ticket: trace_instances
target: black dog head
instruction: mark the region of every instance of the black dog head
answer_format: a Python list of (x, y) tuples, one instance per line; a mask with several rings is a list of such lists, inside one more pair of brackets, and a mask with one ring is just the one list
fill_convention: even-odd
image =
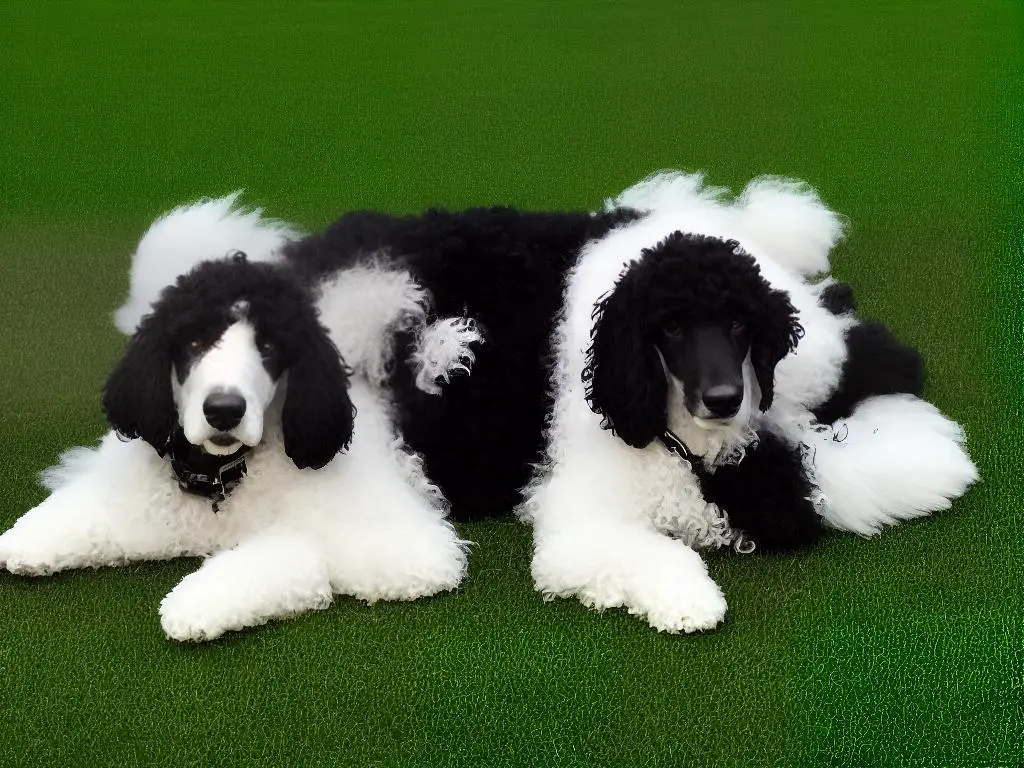
[(230, 453), (242, 444), (255, 445), (262, 439), (263, 416), (280, 382), (287, 381), (280, 420), (286, 452), (297, 467), (321, 468), (351, 442), (355, 411), (348, 394), (348, 372), (321, 323), (307, 292), (276, 266), (248, 262), (242, 254), (229, 259), (202, 263), (165, 290), (141, 323), (106, 384), (102, 403), (110, 425), (126, 438), (143, 438), (162, 454), (173, 431), (181, 424), (187, 440), (213, 453)]
[(742, 368), (748, 353), (761, 394), (758, 408), (767, 411), (773, 400), (775, 367), (796, 345), (803, 331), (786, 293), (769, 287), (753, 258), (734, 242), (676, 232), (652, 248), (642, 251), (642, 258), (625, 271), (612, 291), (599, 301), (593, 312), (594, 326), (584, 376), (589, 407), (604, 418), (604, 425), (633, 447), (642, 448), (667, 430), (668, 372), (682, 384), (687, 411), (698, 419), (714, 422), (732, 419), (747, 395)]

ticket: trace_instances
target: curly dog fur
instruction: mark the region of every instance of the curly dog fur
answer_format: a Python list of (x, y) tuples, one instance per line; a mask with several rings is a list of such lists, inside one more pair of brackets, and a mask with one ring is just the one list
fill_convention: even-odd
[[(893, 361), (851, 354), (851, 339), (867, 338), (853, 310), (852, 292), (827, 281), (812, 285), (806, 277), (828, 270), (828, 252), (841, 235), (841, 221), (804, 185), (769, 179), (756, 180), (732, 202), (723, 190), (704, 187), (702, 177), (669, 172), (651, 177), (609, 203), (609, 210), (631, 205), (646, 215), (587, 246), (567, 279), (563, 314), (555, 333), (554, 402), (545, 458), (520, 513), (533, 522), (535, 533), (534, 578), (537, 588), (550, 597), (576, 597), (593, 608), (622, 606), (660, 630), (686, 632), (714, 627), (725, 617), (726, 601), (694, 550), (732, 543), (745, 552), (753, 542), (760, 551), (798, 547), (818, 538), (821, 523), (867, 535), (886, 525), (945, 508), (976, 479), (976, 470), (963, 451), (961, 429), (918, 398), (921, 382), (906, 374), (918, 360), (916, 353), (894, 342), (886, 330), (873, 341), (894, 353)], [(644, 401), (638, 408), (640, 429), (596, 400), (602, 388), (584, 383), (601, 349), (603, 315), (623, 288), (629, 298), (610, 322), (629, 338), (628, 326), (663, 327), (672, 304), (671, 278), (662, 275), (645, 286), (654, 298), (637, 300), (632, 276), (685, 264), (668, 249), (651, 247), (667, 240), (700, 249), (706, 237), (737, 244), (772, 290), (784, 293), (804, 334), (773, 332), (769, 356), (758, 356), (755, 329), (743, 377), (743, 404), (730, 419), (711, 421), (698, 417), (674, 370), (657, 365), (658, 335), (632, 333), (632, 363), (619, 361), (609, 369), (627, 379), (629, 392), (646, 391), (644, 382), (661, 377), (649, 395), (662, 400), (657, 408)], [(665, 422), (689, 452), (683, 461), (654, 437)], [(695, 315), (704, 322), (720, 311), (706, 295), (696, 302)], [(783, 328), (792, 318), (791, 308), (779, 305), (768, 325)], [(814, 414), (848, 414), (836, 424), (820, 424)], [(709, 289), (731, 301), (730, 285), (725, 281)], [(709, 275), (727, 273), (726, 266), (707, 264)], [(727, 313), (742, 316), (742, 308), (732, 305)], [(778, 358), (800, 336), (794, 351)]]
[[(463, 520), (515, 510), (534, 527), (533, 583), (547, 597), (576, 597), (591, 608), (624, 607), (660, 630), (686, 632), (715, 627), (725, 616), (726, 601), (697, 551), (731, 545), (740, 551), (789, 549), (815, 542), (824, 525), (863, 534), (946, 507), (976, 479), (959, 427), (922, 400), (921, 358), (879, 325), (859, 319), (849, 287), (808, 278), (828, 271), (828, 253), (842, 235), (841, 222), (806, 185), (772, 178), (756, 179), (733, 201), (695, 175), (668, 173), (648, 178), (595, 212), (535, 213), (499, 208), (400, 216), (358, 211), (305, 238), (289, 227), (234, 208), (234, 197), (187, 206), (159, 220), (135, 253), (130, 298), (116, 315), (119, 328), (136, 334), (104, 397), (113, 431), (96, 450), (77, 449), (45, 477), (54, 493), (0, 538), (0, 565), (23, 574), (201, 553), (209, 558), (164, 600), (163, 626), (171, 637), (200, 639), (329, 603), (334, 592), (375, 599), (408, 599), (457, 586), (465, 572), (465, 548), (444, 514)], [(177, 489), (165, 455), (168, 432), (211, 454), (248, 449), (248, 476), (212, 514), (209, 502)], [(249, 260), (199, 264), (247, 247)], [(232, 402), (208, 397), (227, 384)], [(277, 279), (279, 308), (264, 289)], [(159, 287), (187, 273), (162, 299)]]
[[(159, 220), (142, 241), (133, 261), (131, 293), (115, 317), (132, 338), (106, 383), (103, 404), (112, 429), (95, 448), (74, 448), (42, 477), (52, 494), (0, 537), (0, 567), (22, 575), (44, 575), (71, 568), (98, 567), (187, 556), (204, 556), (202, 567), (182, 580), (161, 602), (159, 618), (169, 638), (197, 641), (331, 604), (334, 593), (369, 600), (409, 600), (458, 586), (466, 571), (466, 546), (445, 517), (445, 501), (424, 475), (420, 459), (404, 447), (389, 398), (372, 374), (388, 366), (385, 344), (375, 337), (407, 315), (409, 291), (374, 274), (353, 277), (377, 313), (351, 321), (319, 283), (304, 280), (279, 259), (290, 229), (233, 208), (234, 196), (177, 209)], [(240, 454), (245, 460), (244, 480), (216, 498), (194, 492), (197, 475), (204, 482)], [(210, 261), (212, 248), (245, 242), (255, 247), (254, 254)], [(178, 275), (166, 289), (159, 284), (168, 275)]]

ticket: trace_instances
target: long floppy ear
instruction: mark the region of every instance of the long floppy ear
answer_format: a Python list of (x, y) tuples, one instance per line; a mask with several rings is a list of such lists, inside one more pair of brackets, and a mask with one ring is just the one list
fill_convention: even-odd
[(605, 417), (601, 425), (635, 448), (643, 448), (667, 429), (667, 381), (661, 359), (653, 342), (648, 338), (642, 323), (646, 311), (634, 298), (637, 294), (627, 283), (628, 275), (612, 292), (599, 301), (593, 312), (592, 344), (587, 353), (587, 361), (583, 373), (587, 402), (594, 412)]
[(320, 469), (348, 446), (352, 439), (355, 409), (348, 392), (348, 373), (336, 348), (318, 322), (305, 336), (300, 354), (288, 370), (287, 389), (282, 416), (282, 427), (286, 454), (298, 468)]
[(752, 344), (751, 359), (755, 374), (761, 393), (759, 408), (762, 412), (769, 410), (774, 398), (774, 388), (775, 368), (784, 357), (795, 349), (804, 332), (802, 325), (797, 321), (798, 313), (792, 305), (786, 292), (771, 288), (761, 301), (759, 316), (754, 325), (755, 332)]
[(127, 438), (142, 438), (151, 445), (162, 455), (177, 421), (177, 414), (171, 387), (172, 366), (168, 339), (159, 317), (151, 315), (143, 319), (120, 360), (106, 381), (103, 396), (103, 408), (109, 423), (116, 432)]

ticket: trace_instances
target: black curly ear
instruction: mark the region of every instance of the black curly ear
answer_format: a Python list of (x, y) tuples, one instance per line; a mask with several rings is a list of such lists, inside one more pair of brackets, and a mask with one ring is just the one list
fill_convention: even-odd
[(583, 374), (587, 401), (592, 411), (604, 417), (603, 427), (611, 430), (621, 439), (634, 448), (643, 448), (667, 429), (667, 380), (661, 359), (654, 344), (647, 336), (641, 320), (647, 315), (634, 298), (635, 294), (623, 280), (596, 305), (592, 315), (594, 322), (592, 340)]
[(120, 360), (107, 379), (103, 394), (103, 408), (107, 419), (114, 431), (127, 438), (142, 438), (162, 454), (172, 431), (178, 422), (171, 386), (172, 366), (168, 338), (158, 317), (152, 315), (143, 319)]
[(755, 332), (752, 344), (751, 359), (755, 374), (761, 393), (759, 408), (762, 412), (769, 410), (774, 398), (774, 377), (776, 365), (788, 354), (794, 350), (804, 333), (804, 329), (797, 319), (798, 313), (790, 301), (787, 292), (771, 288), (765, 296), (761, 309), (760, 316), (753, 325)]
[(348, 373), (336, 348), (323, 328), (319, 324), (305, 335), (302, 351), (288, 370), (287, 389), (282, 416), (282, 428), (286, 453), (298, 468), (320, 469), (338, 453), (347, 448), (352, 439), (355, 409), (348, 392)]

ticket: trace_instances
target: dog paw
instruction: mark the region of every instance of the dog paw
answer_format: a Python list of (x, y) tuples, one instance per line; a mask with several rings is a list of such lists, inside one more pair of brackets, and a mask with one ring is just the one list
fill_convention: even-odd
[(661, 538), (641, 545), (625, 541), (619, 546), (591, 548), (582, 543), (569, 547), (562, 541), (561, 552), (551, 549), (538, 551), (533, 563), (534, 584), (547, 598), (576, 596), (585, 606), (599, 610), (622, 607), (632, 615), (644, 618), (654, 629), (671, 633), (689, 633), (712, 629), (722, 623), (727, 610), (727, 603), (721, 590), (709, 576), (698, 554), (678, 541)]
[[(213, 640), (226, 633), (264, 624), (274, 619), (287, 617), (309, 610), (323, 610), (331, 604), (333, 596), (324, 565), (316, 561), (291, 561), (285, 558), (274, 567), (260, 557), (255, 563), (238, 551), (226, 551), (206, 560), (202, 568), (186, 577), (162, 600), (160, 608), (161, 624), (169, 639), (197, 642)], [(255, 568), (259, 562), (264, 562), (262, 569)]]
[(67, 559), (54, 550), (49, 537), (38, 536), (24, 530), (12, 529), (0, 536), (0, 569), (5, 569), (14, 574), (30, 576), (45, 576), (61, 570), (61, 561)]
[(634, 588), (634, 597), (625, 605), (630, 614), (644, 617), (654, 629), (670, 633), (690, 633), (714, 629), (723, 621), (727, 610), (727, 604), (721, 589), (705, 574), (702, 578), (687, 578), (656, 585), (652, 584)]
[(225, 600), (225, 595), (204, 588), (201, 580), (193, 574), (184, 579), (162, 600), (159, 611), (162, 629), (169, 638), (180, 641), (200, 642), (216, 639), (229, 630), (242, 628), (246, 625)]
[(467, 553), (468, 543), (459, 539), (453, 527), (445, 522), (439, 521), (429, 527), (425, 526), (414, 535), (392, 536), (376, 542), (373, 546), (361, 548), (363, 553), (352, 553), (335, 563), (332, 580), (345, 592), (370, 603), (381, 601), (410, 601), (455, 589), (461, 584), (467, 569)]

